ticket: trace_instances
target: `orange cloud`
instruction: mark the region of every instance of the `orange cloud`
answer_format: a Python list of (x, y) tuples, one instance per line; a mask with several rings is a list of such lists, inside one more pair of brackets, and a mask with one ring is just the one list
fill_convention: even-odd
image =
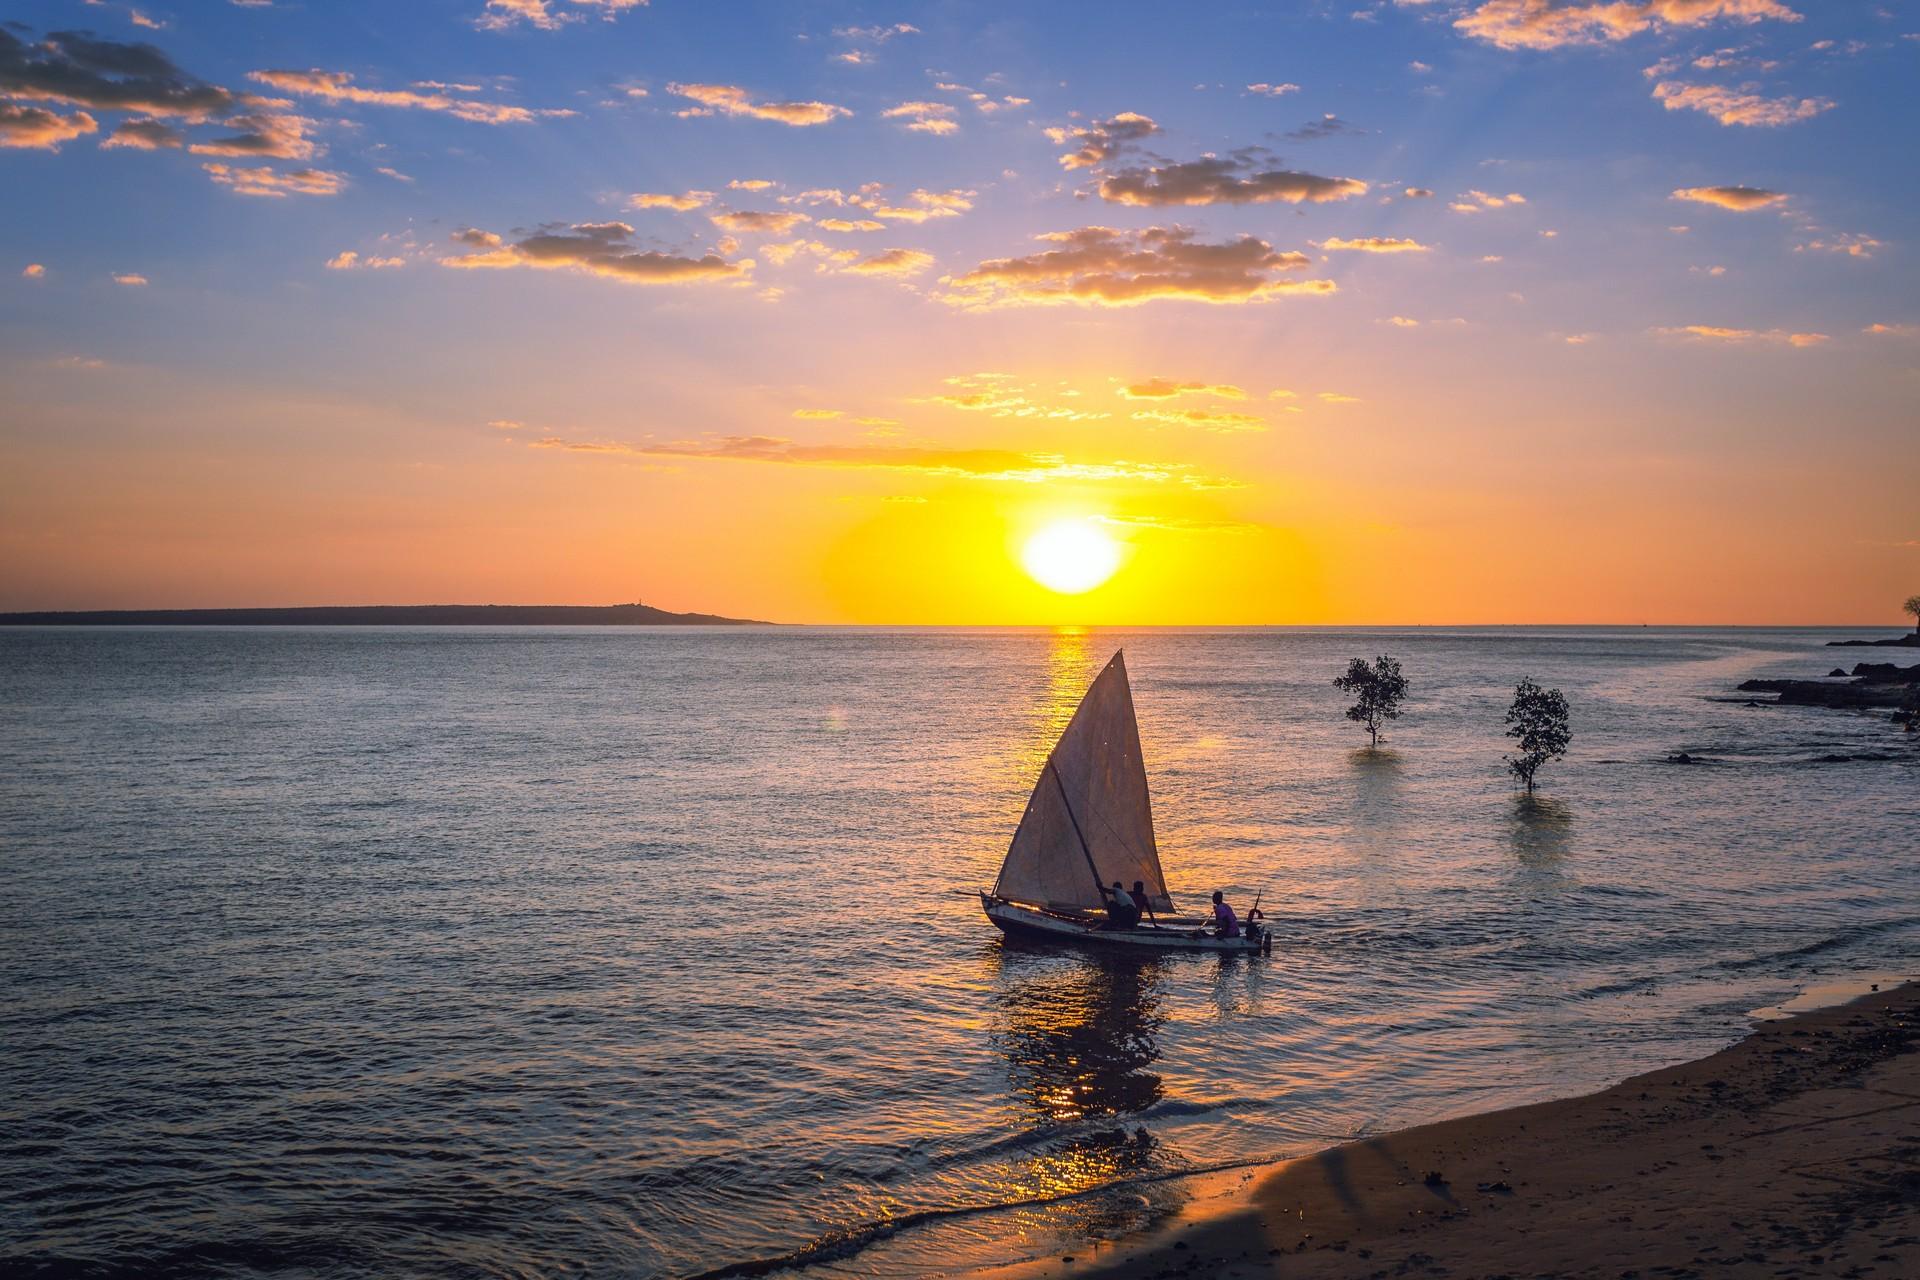
[(98, 121), (84, 110), (65, 115), (42, 108), (0, 101), (0, 147), (58, 151), (61, 144), (98, 130)]
[(325, 266), (330, 269), (339, 270), (366, 269), (389, 269), (405, 266), (405, 259), (398, 257), (362, 257), (357, 251), (345, 250), (326, 261)]
[(1429, 252), (1431, 247), (1411, 239), (1380, 237), (1370, 237), (1351, 239), (1337, 237), (1314, 243), (1316, 247), (1326, 251), (1349, 251), (1373, 253)]
[(184, 146), (184, 140), (179, 132), (162, 121), (143, 117), (125, 120), (99, 145), (104, 149), (127, 148), (141, 150), (178, 149)]
[(767, 211), (732, 211), (712, 214), (709, 220), (724, 229), (745, 234), (788, 234), (795, 226), (811, 221), (807, 215), (795, 212)]
[(1229, 384), (1208, 384), (1197, 382), (1179, 382), (1155, 376), (1141, 383), (1130, 384), (1122, 388), (1120, 394), (1126, 399), (1164, 399), (1186, 394), (1197, 394), (1234, 399), (1246, 399), (1246, 393), (1242, 388)]
[(1573, 0), (1486, 0), (1454, 22), (1454, 26), (1465, 34), (1507, 49), (1547, 49), (1621, 41), (1640, 33), (1666, 27), (1700, 27), (1719, 21), (1748, 25), (1767, 19), (1798, 23), (1802, 16), (1775, 0)]
[[(45, 278), (46, 270), (43, 264), (35, 263), (30, 263), (21, 272), (22, 278), (33, 279)], [(1876, 329), (1885, 329), (1885, 326), (1876, 326)]]
[[(567, 23), (581, 20), (582, 15), (564, 11), (556, 12), (553, 7), (561, 0), (487, 0), (484, 11), (474, 22), (481, 30), (504, 30), (521, 23), (542, 30), (555, 30)], [(598, 10), (604, 19), (612, 21), (618, 13), (648, 4), (648, 0), (566, 0), (579, 8)]]
[(1133, 420), (1191, 426), (1218, 433), (1234, 433), (1267, 430), (1267, 424), (1264, 419), (1251, 414), (1190, 409), (1135, 410), (1131, 415)]
[(882, 276), (903, 277), (914, 275), (924, 271), (935, 261), (930, 254), (916, 250), (901, 248), (890, 248), (876, 255), (848, 265), (845, 270), (858, 274)]
[(149, 282), (148, 278), (141, 274), (135, 273), (122, 273), (112, 275), (113, 281), (118, 285), (133, 287), (146, 286)]
[(453, 97), (439, 91), (421, 92), (413, 90), (372, 90), (355, 85), (352, 73), (319, 70), (269, 70), (251, 72), (249, 78), (288, 93), (317, 97), (328, 101), (443, 112), (468, 121), (490, 124), (528, 123), (540, 115), (572, 115), (568, 110), (534, 110), (522, 107)]
[(466, 269), (498, 269), (521, 268), (570, 270), (633, 284), (674, 284), (742, 278), (752, 266), (751, 260), (730, 261), (713, 252), (696, 258), (636, 249), (629, 243), (634, 228), (621, 222), (576, 224), (564, 231), (544, 231), (511, 244), (501, 243), (489, 233), (468, 231), (468, 244), (474, 235), (490, 237), (497, 243), (481, 252), (441, 259), (442, 266)]
[(1288, 294), (1328, 294), (1337, 289), (1331, 280), (1287, 280), (1284, 273), (1306, 269), (1311, 261), (1298, 252), (1276, 252), (1270, 244), (1250, 235), (1217, 245), (1196, 241), (1192, 229), (1152, 227), (1138, 233), (1093, 226), (1035, 237), (1058, 247), (1024, 257), (987, 260), (963, 275), (943, 278), (943, 301), (969, 308), (1033, 305), (1127, 306), (1168, 299), (1223, 303), (1257, 302)]
[(1686, 109), (1702, 111), (1726, 126), (1777, 127), (1811, 118), (1833, 108), (1837, 103), (1827, 98), (1765, 98), (1750, 92), (1711, 85), (1688, 84), (1675, 81), (1659, 81), (1651, 94), (1669, 111)]
[(1298, 204), (1338, 201), (1367, 192), (1367, 183), (1348, 178), (1330, 178), (1286, 169), (1247, 173), (1247, 166), (1235, 160), (1209, 156), (1194, 161), (1118, 171), (1104, 179), (1099, 190), (1102, 198), (1118, 204), (1149, 207), (1281, 202)]
[(747, 90), (738, 86), (690, 83), (672, 83), (668, 91), (702, 105), (680, 112), (683, 116), (721, 114), (768, 120), (798, 127), (826, 124), (837, 118), (853, 114), (847, 108), (819, 101), (755, 102)]
[(908, 101), (881, 112), (884, 118), (906, 120), (910, 122), (905, 126), (910, 130), (942, 135), (958, 132), (958, 124), (951, 118), (955, 109), (949, 104), (930, 101)]
[(872, 232), (886, 229), (886, 224), (868, 219), (851, 220), (841, 219), (824, 219), (816, 224), (823, 230), (838, 232)]
[(1055, 128), (1047, 130), (1047, 136), (1057, 145), (1074, 144), (1075, 149), (1060, 158), (1061, 165), (1067, 169), (1090, 168), (1106, 162), (1126, 146), (1159, 132), (1159, 125), (1149, 117), (1135, 112), (1123, 112), (1080, 129)]
[(1788, 197), (1783, 193), (1740, 185), (1699, 187), (1677, 189), (1671, 193), (1671, 198), (1709, 204), (1736, 211), (1749, 211), (1784, 202)]
[(616, 456), (751, 462), (853, 469), (899, 470), (968, 480), (1035, 483), (1059, 480), (1142, 482), (1155, 485), (1177, 483), (1195, 487), (1220, 487), (1225, 483), (1194, 474), (1186, 464), (1160, 464), (1132, 461), (1074, 462), (1060, 455), (999, 450), (873, 445), (803, 445), (780, 436), (723, 436), (710, 441), (646, 443), (575, 441), (554, 437), (528, 442), (534, 448)]
[(1795, 333), (1777, 329), (1761, 331), (1747, 329), (1700, 325), (1660, 328), (1653, 331), (1662, 336), (1685, 338), (1714, 342), (1737, 343), (1757, 342), (1782, 343), (1795, 347), (1808, 347), (1822, 344), (1830, 340), (1828, 335), (1817, 333)]
[[(52, 32), (30, 46), (8, 30), (0, 29), (0, 97), (197, 120), (225, 115), (243, 104), (243, 97), (188, 74), (152, 45), (99, 39), (83, 32)], [(11, 112), (19, 110), (17, 104), (7, 104)]]
[[(316, 122), (308, 118), (289, 114), (236, 115), (226, 123), (237, 132), (227, 136), (193, 144), (189, 148), (192, 153), (228, 157), (255, 157), (285, 159), (309, 159), (320, 150), (306, 135)], [(116, 135), (132, 126), (130, 121)], [(165, 128), (154, 122), (149, 122), (151, 126)]]
[(686, 211), (701, 207), (711, 202), (714, 193), (706, 191), (690, 191), (682, 193), (636, 193), (628, 198), (628, 207), (636, 209), (665, 208), (680, 211)]
[(250, 167), (235, 167), (220, 163), (206, 163), (202, 167), (216, 183), (230, 187), (238, 194), (263, 197), (282, 198), (290, 194), (329, 196), (337, 194), (347, 186), (346, 178), (340, 173), (310, 168), (281, 172), (264, 166)]

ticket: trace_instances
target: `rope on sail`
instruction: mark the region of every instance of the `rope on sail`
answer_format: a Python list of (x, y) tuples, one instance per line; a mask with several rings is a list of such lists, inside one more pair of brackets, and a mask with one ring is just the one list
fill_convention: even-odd
[(1060, 797), (1076, 835), (1090, 871), (1094, 879), (1096, 890), (1101, 900), (1105, 900), (1106, 886), (1095, 863), (1068, 796), (1051, 752), (1048, 758), (1047, 767), (1053, 774)]

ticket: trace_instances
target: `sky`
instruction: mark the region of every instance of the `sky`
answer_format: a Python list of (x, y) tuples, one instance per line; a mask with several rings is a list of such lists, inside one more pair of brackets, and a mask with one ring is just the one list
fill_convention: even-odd
[[(1920, 589), (1920, 165), (1920, 4), (1737, 0), (1374, 0), (1370, 3), (733, 3), (720, 0), (101, 0), (14, 0), (0, 40), (0, 610), (452, 602), (646, 604), (784, 621), (852, 623), (1900, 623), (1899, 601)], [(1066, 526), (1104, 545), (1112, 576), (1066, 593), (1028, 570), (1034, 537)]]

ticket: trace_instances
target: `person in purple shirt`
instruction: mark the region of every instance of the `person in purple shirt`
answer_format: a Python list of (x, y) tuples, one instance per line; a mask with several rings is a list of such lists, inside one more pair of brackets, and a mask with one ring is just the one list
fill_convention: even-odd
[(1226, 903), (1222, 892), (1216, 890), (1212, 896), (1213, 909), (1217, 927), (1217, 936), (1224, 938), (1236, 938), (1240, 936), (1240, 930), (1236, 916), (1230, 905)]

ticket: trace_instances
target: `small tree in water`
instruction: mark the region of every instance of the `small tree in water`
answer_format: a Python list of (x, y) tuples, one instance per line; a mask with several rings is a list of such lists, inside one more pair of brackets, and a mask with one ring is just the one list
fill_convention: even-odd
[(1530, 795), (1534, 789), (1534, 777), (1538, 769), (1552, 759), (1564, 755), (1571, 740), (1568, 703), (1558, 689), (1544, 689), (1529, 677), (1516, 684), (1514, 700), (1505, 717), (1506, 736), (1516, 739), (1520, 749), (1520, 755), (1506, 757), (1507, 768), (1525, 785)]
[(1363, 724), (1370, 735), (1370, 745), (1377, 745), (1381, 729), (1387, 721), (1400, 718), (1399, 704), (1406, 694), (1408, 686), (1398, 661), (1381, 654), (1371, 666), (1362, 658), (1353, 658), (1346, 673), (1332, 681), (1336, 687), (1358, 699), (1345, 713), (1347, 718)]
[(1915, 626), (1916, 634), (1920, 634), (1920, 593), (1908, 598), (1903, 604), (1903, 611), (1915, 617)]

